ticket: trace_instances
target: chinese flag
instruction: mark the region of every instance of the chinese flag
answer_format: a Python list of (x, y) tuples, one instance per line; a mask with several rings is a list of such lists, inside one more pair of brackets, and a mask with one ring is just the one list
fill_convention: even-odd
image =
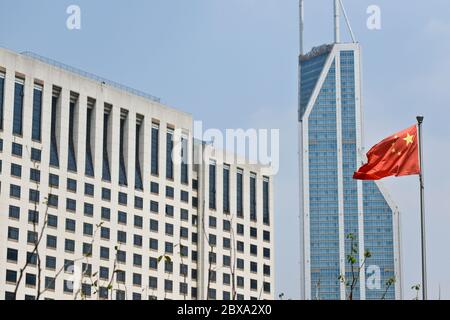
[(360, 180), (377, 180), (391, 176), (403, 176), (420, 174), (418, 133), (417, 126), (414, 126), (395, 134), (385, 139), (376, 145), (367, 153), (368, 163), (364, 165), (354, 174), (353, 178)]

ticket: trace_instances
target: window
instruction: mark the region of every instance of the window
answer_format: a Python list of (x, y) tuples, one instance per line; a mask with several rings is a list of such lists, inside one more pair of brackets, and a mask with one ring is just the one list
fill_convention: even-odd
[(257, 254), (257, 246), (252, 244), (250, 246), (250, 252), (251, 254), (256, 256)]
[(142, 173), (140, 157), (141, 157), (141, 133), (142, 129), (143, 117), (139, 115), (137, 115), (136, 131), (135, 142), (135, 188), (138, 190), (143, 190), (143, 186)]
[(173, 129), (169, 128), (167, 128), (166, 141), (166, 178), (169, 179), (173, 180), (173, 161), (172, 157), (173, 147), (173, 133), (174, 133)]
[(257, 229), (253, 227), (250, 227), (250, 235), (251, 237), (256, 239), (257, 237)]
[(100, 268), (99, 272), (100, 276), (101, 279), (105, 279), (108, 280), (109, 278), (109, 268), (105, 267), (100, 267)]
[(14, 164), (11, 164), (11, 176), (18, 177), (20, 178), (22, 173), (22, 167), (20, 165), (16, 164), (12, 163)]
[(20, 208), (15, 206), (11, 206), (10, 204), (9, 209), (9, 218), (17, 220), (19, 220), (20, 216)]
[(117, 261), (122, 263), (126, 263), (126, 252), (124, 251), (118, 250), (117, 253)]
[(48, 226), (53, 228), (57, 228), (58, 221), (58, 217), (54, 215), (49, 214), (48, 217), (48, 223), (47, 221)]
[(23, 148), (21, 144), (15, 143), (13, 141), (12, 146), (12, 155), (20, 157), (22, 157), (23, 149)]
[(90, 297), (91, 295), (91, 285), (87, 283), (82, 283), (81, 292), (82, 296), (86, 297)]
[(268, 231), (263, 231), (263, 240), (269, 242), (270, 240), (270, 232)]
[(253, 279), (250, 279), (250, 286), (251, 290), (255, 290), (259, 289), (257, 287), (257, 280)]
[(223, 238), (223, 248), (228, 249), (232, 248), (231, 247), (231, 242), (230, 238)]
[(94, 185), (89, 183), (85, 183), (85, 189), (84, 191), (85, 195), (90, 196), (94, 196)]
[(240, 235), (244, 235), (244, 226), (241, 224), (237, 224), (237, 234)]
[(65, 293), (73, 293), (73, 288), (74, 284), (73, 281), (65, 280), (64, 279), (63, 285), (63, 289)]
[(59, 167), (58, 145), (57, 136), (57, 127), (58, 129), (57, 121), (58, 113), (59, 105), (58, 107), (59, 101), (59, 92), (61, 91), (54, 87), (53, 90), (52, 102), (51, 117), (51, 129), (50, 160), (50, 165), (52, 166)]
[(103, 259), (108, 260), (110, 255), (110, 253), (109, 248), (105, 247), (100, 247), (100, 258)]
[(180, 289), (179, 289), (181, 294), (186, 295), (188, 294), (188, 287), (187, 283), (180, 283)]
[(75, 250), (75, 241), (70, 239), (65, 239), (65, 251), (67, 252), (71, 252), (72, 254)]
[(158, 220), (156, 220), (150, 219), (150, 231), (158, 232)]
[(40, 162), (41, 160), (41, 150), (35, 148), (31, 148), (31, 160), (33, 161)]
[(23, 109), (24, 89), (25, 79), (16, 78), (15, 80), (14, 101), (13, 124), (13, 134), (22, 135), (23, 127)]
[(188, 229), (184, 227), (180, 227), (180, 238), (188, 239), (188, 233), (189, 235)]
[(11, 183), (10, 188), (10, 197), (20, 199), (21, 195), (21, 187), (16, 185), (12, 185)]
[(215, 217), (211, 216), (209, 216), (209, 227), (214, 228), (218, 227), (217, 226), (217, 219)]
[(244, 270), (244, 260), (239, 258), (236, 261), (236, 263), (237, 269), (242, 270)]
[(76, 226), (76, 221), (72, 219), (66, 219), (66, 231), (75, 232)]
[(263, 269), (264, 275), (269, 276), (270, 276), (271, 272), (271, 269), (269, 265), (265, 265), (264, 263)]
[(174, 197), (174, 188), (170, 187), (171, 186), (166, 186), (166, 197), (169, 198), (173, 199)]
[(110, 238), (110, 229), (106, 227), (101, 227), (100, 231), (101, 235), (101, 238), (107, 240), (111, 239)]
[(174, 207), (170, 205), (166, 205), (165, 210), (165, 212), (166, 216), (173, 217), (174, 215)]
[(158, 202), (154, 201), (151, 201), (150, 204), (150, 211), (156, 213), (160, 212), (159, 211), (159, 207)]
[(224, 255), (223, 258), (223, 266), (228, 267), (232, 266), (231, 265), (231, 257), (226, 255)]
[(102, 188), (102, 200), (109, 201), (111, 200), (111, 190), (107, 188)]
[(121, 113), (120, 125), (120, 129), (119, 152), (119, 185), (126, 186), (128, 185), (127, 181), (126, 164), (125, 159), (127, 159), (126, 145), (126, 141), (128, 137), (128, 134), (126, 134), (127, 122), (127, 112), (123, 110)]
[(36, 169), (31, 168), (30, 171), (30, 180), (34, 182), (40, 182), (40, 171)]
[(180, 212), (181, 220), (186, 221), (188, 221), (189, 217), (189, 215), (188, 210), (184, 209), (181, 209)]
[(54, 174), (49, 174), (49, 185), (52, 187), (58, 188), (59, 186), (59, 176)]
[(231, 282), (230, 278), (231, 280), (230, 274), (226, 273), (224, 273), (222, 279), (223, 277), (223, 284), (230, 284)]
[(28, 287), (35, 287), (36, 285), (36, 276), (35, 274), (27, 273), (25, 276), (25, 285)]
[(158, 250), (158, 240), (156, 239), (150, 238), (149, 241), (149, 248), (153, 250)]
[(140, 286), (142, 282), (142, 276), (141, 274), (133, 273), (133, 285), (135, 285)]
[(38, 234), (37, 232), (29, 231), (27, 233), (27, 243), (30, 244), (36, 244), (38, 239)]
[(210, 288), (209, 287), (208, 293), (208, 297), (209, 299), (216, 300), (216, 289)]
[(138, 209), (142, 210), (143, 208), (143, 198), (136, 196), (135, 195), (134, 205), (136, 209)]
[(188, 202), (189, 200), (189, 193), (187, 191), (181, 190), (180, 196), (180, 200), (184, 202)]
[(47, 248), (56, 249), (57, 247), (57, 238), (56, 236), (48, 235), (47, 236)]
[(92, 236), (93, 234), (93, 225), (89, 223), (83, 223), (83, 234), (86, 236)]
[(271, 292), (271, 288), (270, 283), (266, 282), (263, 283), (264, 292), (269, 293)]
[(237, 241), (237, 245), (236, 243), (237, 249), (235, 249), (239, 252), (244, 252), (244, 243), (241, 241)]
[(67, 166), (67, 170), (77, 172), (77, 162), (75, 152), (75, 147), (74, 132), (76, 129), (75, 109), (78, 98), (75, 94), (70, 94), (69, 115), (69, 132), (68, 151)]
[(41, 141), (41, 129), (42, 107), (42, 96), (43, 86), (39, 84), (36, 83), (34, 84), (33, 103), (32, 127), (32, 139), (36, 141)]
[(99, 287), (99, 295), (100, 299), (108, 299), (109, 297), (109, 290), (105, 287)]
[(49, 206), (57, 208), (58, 206), (58, 197), (57, 195), (49, 194), (48, 199), (48, 204)]
[(254, 273), (257, 273), (257, 263), (255, 262), (250, 262), (250, 271)]
[(216, 235), (212, 234), (210, 234), (209, 237), (209, 245), (212, 246), (216, 246), (217, 242), (217, 238)]
[(263, 254), (264, 258), (270, 259), (270, 249), (268, 248), (263, 248)]
[(95, 104), (95, 100), (88, 98), (87, 112), (86, 117), (86, 132), (85, 155), (85, 175), (92, 177), (94, 177), (94, 172), (93, 159), (92, 152), (91, 141), (94, 141), (92, 134), (93, 128), (92, 120)]
[(151, 145), (151, 174), (156, 175), (160, 174), (159, 173), (159, 125), (154, 123), (152, 124)]
[(109, 136), (109, 120), (111, 111), (111, 107), (105, 107), (103, 119), (103, 151), (102, 155), (103, 159), (102, 164), (102, 179), (105, 181), (111, 181), (111, 179), (109, 161), (108, 147), (110, 143)]
[(164, 287), (166, 292), (172, 292), (173, 290), (173, 281), (171, 280), (167, 280), (167, 278), (164, 282)]
[(140, 235), (136, 235), (136, 233), (133, 237), (133, 242), (134, 246), (141, 247), (142, 247), (142, 242), (143, 244), (142, 236)]
[(231, 212), (230, 211), (229, 194), (229, 186), (230, 170), (230, 166), (228, 165), (224, 165), (223, 172), (223, 211), (227, 213)]
[(68, 199), (70, 198), (66, 199), (66, 210), (73, 212), (77, 211), (76, 210), (76, 200), (72, 199)]
[(46, 256), (46, 265), (45, 265), (47, 269), (51, 270), (55, 270), (56, 268), (56, 258), (52, 256)]
[(34, 189), (30, 189), (29, 192), (29, 201), (36, 204), (39, 203), (40, 196), (40, 192), (39, 191)]
[(173, 262), (171, 261), (165, 260), (164, 262), (165, 268), (165, 272), (170, 273), (174, 272), (173, 271)]
[(93, 204), (88, 203), (84, 203), (84, 215), (90, 217), (94, 216), (93, 215), (94, 208)]
[(101, 216), (102, 220), (104, 220), (109, 221), (110, 219), (110, 209), (105, 207), (102, 207), (101, 210)]
[(5, 74), (2, 72), (0, 72), (0, 130), (3, 130), (3, 123), (4, 105), (4, 92)]
[(30, 223), (37, 224), (39, 221), (39, 214), (38, 212), (33, 210), (29, 210), (28, 215), (28, 222)]
[(157, 289), (157, 278), (155, 277), (150, 276), (149, 279), (149, 287), (152, 289)]
[(173, 253), (173, 243), (169, 242), (165, 242), (165, 253)]
[(182, 136), (181, 139), (181, 183), (186, 184), (188, 184), (189, 179), (188, 170), (188, 143), (187, 136)]
[(250, 218), (252, 221), (256, 221), (257, 220), (256, 205), (256, 174), (252, 173), (250, 177)]
[(140, 216), (135, 215), (134, 218), (134, 226), (137, 228), (142, 228), (143, 226), (143, 218)]
[(142, 299), (142, 295), (139, 293), (137, 293), (133, 292), (132, 296), (132, 300), (140, 300)]
[(237, 279), (237, 286), (241, 288), (245, 287), (244, 286), (244, 278), (240, 276), (238, 276)]
[(239, 217), (243, 217), (243, 171), (242, 169), (238, 169), (237, 172), (237, 199), (236, 197), (237, 205), (237, 216)]
[(82, 250), (83, 255), (86, 256), (91, 256), (92, 254), (92, 245), (89, 243), (83, 243)]
[(8, 238), (9, 240), (13, 240), (18, 241), (19, 239), (19, 229), (17, 228), (12, 227), (8, 227)]
[(120, 231), (117, 231), (117, 241), (122, 244), (126, 244), (127, 236), (126, 232), (122, 231), (118, 230)]
[(151, 182), (151, 193), (155, 194), (159, 194), (159, 184), (155, 182)]
[(7, 261), (10, 262), (17, 262), (18, 258), (18, 250), (9, 248), (7, 250)]
[(122, 211), (119, 211), (118, 214), (118, 223), (121, 224), (125, 224), (126, 226), (127, 222), (127, 213)]
[(6, 270), (6, 282), (9, 283), (16, 283), (17, 279), (17, 272), (12, 270)]
[(269, 203), (269, 179), (268, 177), (264, 177), (263, 182), (263, 223), (265, 224), (269, 224), (270, 222)]
[(127, 194), (122, 192), (119, 192), (118, 196), (118, 200), (119, 204), (123, 205), (127, 205)]
[(74, 192), (78, 191), (77, 190), (77, 181), (73, 179), (67, 179), (67, 190)]
[(116, 273), (116, 281), (120, 283), (125, 283), (126, 278), (126, 274), (125, 271), (119, 270), (117, 270)]
[(223, 220), (223, 231), (230, 231), (231, 229), (231, 224), (229, 220)]
[(170, 224), (166, 223), (165, 226), (165, 234), (171, 236), (173, 236), (174, 228), (173, 229), (173, 224)]
[(154, 258), (155, 257), (150, 257), (149, 260), (149, 268), (155, 270), (159, 269), (158, 268), (158, 259)]
[(216, 164), (213, 160), (209, 165), (209, 208), (215, 210), (216, 208)]

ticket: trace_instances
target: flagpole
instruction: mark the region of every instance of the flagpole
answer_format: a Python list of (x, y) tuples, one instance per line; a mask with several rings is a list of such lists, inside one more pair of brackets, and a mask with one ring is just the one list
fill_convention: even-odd
[(426, 236), (425, 211), (424, 188), (424, 172), (423, 161), (422, 126), (424, 118), (423, 116), (417, 116), (418, 127), (419, 149), (420, 175), (419, 173), (420, 187), (420, 198), (421, 220), (421, 234), (422, 256), (422, 288), (423, 300), (427, 300), (427, 284), (426, 261)]

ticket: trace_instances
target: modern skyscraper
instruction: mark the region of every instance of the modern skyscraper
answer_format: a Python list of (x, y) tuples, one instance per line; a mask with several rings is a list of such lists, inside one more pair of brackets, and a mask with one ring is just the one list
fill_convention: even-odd
[(164, 105), (154, 97), (33, 54), (21, 54), (0, 48), (0, 299), (119, 299), (274, 299), (273, 178), (264, 175), (261, 166), (242, 161), (224, 164), (218, 157), (220, 150), (209, 152), (210, 145), (193, 139), (193, 120), (191, 115)]
[[(400, 249), (399, 211), (380, 183), (371, 181), (365, 182), (355, 180), (351, 177), (364, 160), (363, 145), (361, 72), (361, 49), (358, 43), (340, 43), (339, 27), (340, 7), (339, 0), (335, 0), (335, 43), (315, 48), (303, 55), (303, 1), (300, 1), (300, 17), (301, 53), (299, 59), (299, 153), (300, 176), (301, 294), (303, 299), (346, 299), (350, 292), (339, 276), (344, 276), (348, 282), (352, 280), (351, 267), (346, 256), (350, 254), (352, 240), (347, 237), (352, 234), (358, 250), (356, 269), (365, 262), (356, 287), (353, 293), (353, 299), (401, 299), (401, 272)], [(368, 249), (372, 255), (365, 261), (364, 253)], [(389, 285), (387, 281), (395, 277), (395, 284)]]

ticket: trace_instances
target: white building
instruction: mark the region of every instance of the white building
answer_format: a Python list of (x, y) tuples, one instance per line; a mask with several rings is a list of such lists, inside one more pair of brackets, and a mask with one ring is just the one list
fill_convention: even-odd
[[(208, 299), (269, 299), (274, 298), (273, 197), (272, 179), (261, 175), (262, 166), (246, 164), (221, 164), (213, 155), (195, 163), (211, 146), (192, 140), (193, 122), (191, 115), (163, 105), (156, 98), (32, 54), (19, 54), (0, 48), (0, 245), (0, 299), (82, 299)], [(171, 153), (182, 149), (183, 161), (172, 160)], [(28, 263), (20, 280), (21, 271), (28, 259)], [(36, 237), (39, 244), (34, 252)], [(17, 295), (13, 296), (18, 282)]]

